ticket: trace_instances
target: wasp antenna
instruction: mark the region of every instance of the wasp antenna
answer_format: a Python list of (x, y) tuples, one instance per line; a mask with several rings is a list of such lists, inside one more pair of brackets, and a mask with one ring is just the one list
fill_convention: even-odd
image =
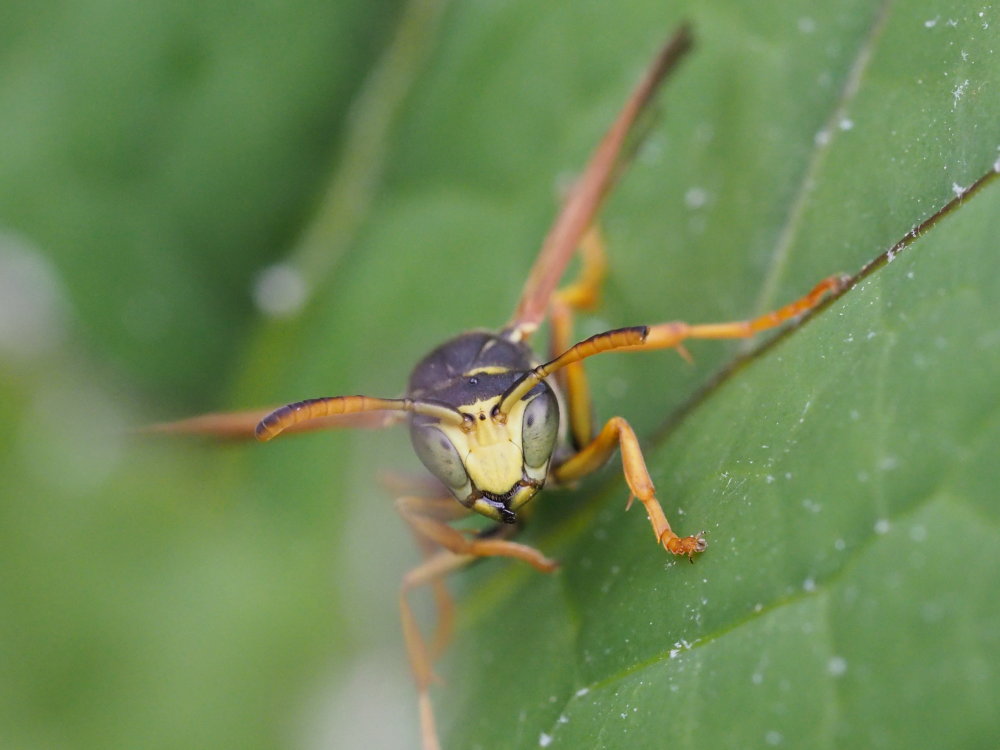
[(463, 423), (464, 417), (456, 409), (437, 403), (407, 399), (385, 399), (357, 395), (347, 396), (314, 398), (288, 404), (273, 411), (260, 420), (255, 429), (255, 437), (262, 442), (270, 440), (289, 428), (300, 423), (327, 417), (377, 411), (391, 411), (416, 413), (459, 425)]
[(591, 356), (609, 351), (626, 349), (643, 344), (649, 332), (649, 326), (636, 326), (607, 331), (590, 337), (574, 345), (554, 359), (535, 368), (528, 372), (504, 393), (497, 408), (500, 413), (508, 413), (513, 406), (541, 381), (551, 374), (569, 365)]

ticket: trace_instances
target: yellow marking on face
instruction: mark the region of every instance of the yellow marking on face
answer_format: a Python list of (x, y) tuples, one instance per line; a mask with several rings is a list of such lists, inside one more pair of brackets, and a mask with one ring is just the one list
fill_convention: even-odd
[(473, 369), (463, 374), (463, 377), (472, 377), (478, 375), (490, 375), (503, 374), (511, 371), (511, 368), (498, 365), (492, 366), (485, 366)]
[(454, 445), (473, 484), (480, 490), (499, 495), (506, 494), (523, 478), (524, 470), (521, 433), (524, 402), (517, 403), (504, 420), (493, 419), (492, 413), (501, 398), (497, 396), (459, 407), (459, 411), (472, 417), (471, 424), (468, 428), (460, 428), (442, 424), (437, 425), (448, 437)]

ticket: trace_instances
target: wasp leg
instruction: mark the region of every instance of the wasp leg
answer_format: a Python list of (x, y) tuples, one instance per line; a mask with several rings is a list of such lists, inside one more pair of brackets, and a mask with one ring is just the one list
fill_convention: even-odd
[(752, 319), (737, 321), (694, 325), (677, 321), (648, 326), (647, 335), (644, 342), (621, 348), (625, 350), (645, 350), (678, 347), (687, 339), (723, 339), (748, 338), (756, 334), (778, 326), (816, 307), (830, 293), (839, 293), (850, 280), (844, 275), (834, 275), (824, 279), (804, 296), (782, 307)]
[(644, 506), (658, 542), (673, 554), (691, 557), (706, 548), (706, 542), (701, 535), (680, 537), (673, 531), (655, 494), (654, 486), (649, 474), (635, 433), (626, 420), (620, 417), (613, 417), (605, 425), (596, 438), (579, 452), (554, 469), (554, 477), (560, 482), (570, 482), (589, 474), (602, 466), (617, 447), (621, 448), (623, 472), (631, 493), (627, 508), (631, 506), (633, 498), (637, 498)]
[[(439, 576), (429, 581), (432, 591), (436, 613), (436, 622), (429, 650), (431, 663), (437, 659), (451, 640), (454, 618), (454, 605), (453, 600), (444, 583), (443, 577)], [(397, 506), (406, 519), (406, 513), (419, 513), (441, 521), (457, 520), (469, 515), (470, 511), (457, 503), (452, 496), (429, 495), (408, 496), (397, 499)], [(409, 524), (425, 560), (429, 560), (440, 550), (437, 544)], [(404, 505), (407, 509), (405, 513), (401, 510)], [(442, 490), (439, 485), (436, 490)]]
[[(559, 566), (533, 547), (499, 538), (469, 537), (433, 515), (433, 510), (439, 505), (427, 498), (413, 497), (402, 497), (397, 500), (397, 509), (415, 532), (458, 555), (469, 555), (475, 557), (501, 556), (514, 558), (526, 562), (542, 572), (551, 572)], [(449, 520), (468, 515), (468, 511), (452, 500), (451, 504), (455, 507), (455, 514)]]
[[(600, 226), (595, 223), (590, 226), (582, 238), (579, 247), (582, 263), (577, 279), (570, 284), (556, 291), (555, 300), (578, 310), (591, 310), (599, 306), (601, 291), (607, 273), (606, 246)], [(566, 346), (558, 348), (555, 353), (565, 350), (570, 342), (566, 341)]]
[[(582, 265), (578, 279), (568, 286), (557, 291), (553, 299), (551, 310), (551, 336), (550, 349), (553, 359), (572, 345), (573, 310), (592, 309), (597, 306), (607, 267), (604, 240), (598, 225), (592, 225), (581, 242)], [(582, 363), (577, 361), (555, 374), (566, 398), (571, 437), (575, 448), (579, 449), (591, 441), (593, 434), (593, 417), (589, 386)]]
[[(404, 638), (417, 687), (424, 750), (440, 750), (428, 687), (434, 679), (432, 663), (449, 639), (453, 617), (451, 599), (444, 587), (443, 578), (479, 558), (490, 556), (507, 556), (522, 560), (545, 573), (557, 569), (557, 564), (532, 547), (498, 538), (479, 536), (470, 538), (445, 523), (468, 515), (469, 511), (451, 498), (435, 498), (404, 496), (396, 500), (398, 510), (416, 534), (427, 557), (423, 563), (410, 571), (404, 576), (400, 592), (400, 608)], [(432, 586), (439, 612), (438, 624), (432, 644), (429, 648), (421, 633), (408, 598), (410, 590), (423, 585)], [(444, 547), (445, 551), (429, 554), (431, 543)]]
[(474, 555), (458, 555), (442, 550), (404, 576), (400, 591), (400, 609), (404, 638), (417, 688), (423, 750), (440, 750), (429, 691), (429, 687), (434, 678), (432, 667), (432, 655), (423, 638), (408, 599), (409, 591), (421, 585), (441, 586), (443, 577), (476, 559)]
[(624, 107), (591, 156), (583, 172), (549, 231), (529, 275), (513, 318), (509, 325), (522, 338), (528, 337), (545, 317), (550, 307), (551, 297), (580, 239), (592, 223), (604, 198), (615, 181), (634, 125), (653, 100), (658, 87), (692, 45), (692, 36), (689, 28), (683, 25), (664, 45), (627, 101)]
[(672, 347), (680, 349), (686, 339), (715, 339), (746, 338), (774, 327), (816, 308), (828, 293), (836, 294), (845, 288), (851, 279), (842, 275), (825, 278), (806, 295), (778, 309), (752, 319), (731, 322), (693, 325), (679, 321), (647, 326), (635, 326), (607, 331), (590, 337), (574, 345), (552, 360), (532, 369), (504, 394), (499, 406), (500, 412), (505, 413), (543, 379), (586, 358), (611, 351), (642, 351)]

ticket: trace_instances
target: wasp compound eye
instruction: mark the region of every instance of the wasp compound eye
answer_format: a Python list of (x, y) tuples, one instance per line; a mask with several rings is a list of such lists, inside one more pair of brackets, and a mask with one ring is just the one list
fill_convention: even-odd
[(529, 403), (525, 409), (522, 421), (522, 449), (525, 462), (529, 467), (536, 468), (542, 467), (551, 457), (556, 441), (559, 425), (559, 412), (557, 399), (547, 384), (544, 389)]
[(411, 431), (411, 440), (416, 453), (427, 469), (450, 488), (459, 489), (468, 483), (468, 476), (458, 452), (449, 438), (438, 427), (427, 425), (414, 425)]

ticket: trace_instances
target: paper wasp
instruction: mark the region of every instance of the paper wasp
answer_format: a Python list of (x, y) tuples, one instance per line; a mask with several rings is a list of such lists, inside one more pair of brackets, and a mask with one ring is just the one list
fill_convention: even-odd
[[(597, 470), (619, 449), (630, 496), (644, 505), (656, 542), (672, 555), (691, 557), (707, 548), (702, 534), (680, 536), (672, 529), (657, 497), (636, 435), (624, 417), (612, 417), (599, 431), (593, 428), (583, 360), (596, 354), (674, 348), (685, 356), (684, 340), (744, 338), (777, 326), (815, 307), (827, 294), (842, 289), (842, 277), (825, 278), (806, 295), (784, 307), (749, 320), (695, 325), (673, 322), (613, 329), (572, 344), (571, 331), (573, 313), (594, 303), (604, 274), (603, 244), (595, 224), (598, 208), (615, 181), (630, 134), (660, 85), (691, 46), (691, 33), (683, 26), (663, 46), (592, 155), (545, 238), (511, 320), (498, 331), (468, 331), (440, 345), (414, 367), (403, 398), (378, 398), (361, 395), (314, 398), (285, 405), (268, 413), (252, 412), (204, 416), (156, 427), (161, 431), (237, 436), (253, 434), (264, 442), (284, 432), (329, 427), (386, 426), (407, 420), (414, 449), (425, 467), (444, 485), (438, 497), (415, 494), (397, 499), (397, 509), (414, 531), (426, 556), (422, 563), (405, 575), (399, 597), (403, 631), (418, 691), (424, 750), (439, 748), (430, 695), (433, 660), (449, 633), (449, 607), (443, 606), (432, 645), (423, 637), (407, 597), (413, 587), (431, 585), (439, 605), (447, 601), (442, 578), (479, 557), (513, 557), (547, 573), (558, 566), (536, 549), (510, 540), (524, 506), (547, 484), (568, 484)], [(544, 361), (527, 344), (547, 317), (551, 328), (551, 354)], [(486, 531), (467, 534), (449, 523), (477, 512), (497, 523)], [(556, 289), (575, 252), (583, 253), (580, 279), (566, 288)]]

